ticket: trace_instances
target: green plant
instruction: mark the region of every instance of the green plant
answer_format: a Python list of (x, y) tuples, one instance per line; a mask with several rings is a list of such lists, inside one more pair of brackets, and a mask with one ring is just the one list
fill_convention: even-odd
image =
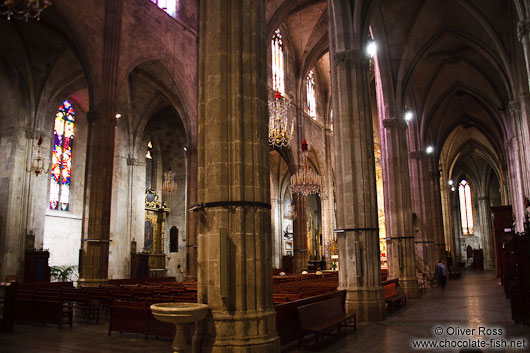
[(65, 282), (71, 280), (73, 276), (77, 274), (77, 270), (78, 266), (76, 265), (63, 265), (59, 266), (51, 266), (50, 269), (50, 276), (60, 282)]

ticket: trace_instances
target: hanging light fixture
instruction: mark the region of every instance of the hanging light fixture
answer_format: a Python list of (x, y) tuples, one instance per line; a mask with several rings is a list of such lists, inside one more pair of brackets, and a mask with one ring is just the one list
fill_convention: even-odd
[(288, 146), (294, 133), (294, 120), (290, 125), (291, 125), (289, 130), (289, 122), (288, 112), (289, 104), (281, 94), (279, 91), (276, 91), (273, 101), (269, 102), (269, 110), (270, 114), (269, 121), (269, 144), (273, 147), (277, 147), (279, 148)]
[(175, 174), (172, 170), (170, 166), (166, 172), (164, 172), (164, 179), (162, 185), (162, 191), (164, 192), (171, 193), (175, 191), (176, 187), (174, 180)]
[(52, 0), (0, 0), (0, 14), (3, 16), (7, 16), (8, 21), (12, 18), (19, 19), (25, 19), (26, 22), (30, 18), (35, 18), (39, 21), (41, 12), (47, 7), (52, 5)]
[(45, 174), (49, 172), (49, 168), (45, 170), (44, 165), (44, 159), (41, 155), (42, 146), (42, 137), (39, 137), (39, 138), (36, 149), (36, 154), (34, 158), (32, 158), (31, 164), (29, 168), (26, 168), (26, 171), (35, 173), (36, 177), (43, 173)]
[(308, 162), (308, 145), (305, 139), (302, 141), (301, 166), (295, 174), (291, 176), (291, 189), (293, 193), (301, 193), (304, 195), (312, 194), (316, 194), (320, 193), (321, 178), (313, 169)]

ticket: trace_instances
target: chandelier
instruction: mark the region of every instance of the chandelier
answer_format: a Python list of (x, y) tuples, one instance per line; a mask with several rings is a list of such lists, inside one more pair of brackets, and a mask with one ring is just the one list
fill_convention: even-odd
[(281, 94), (279, 91), (276, 91), (273, 102), (269, 102), (269, 111), (270, 115), (269, 120), (269, 144), (273, 147), (287, 147), (294, 133), (294, 120), (291, 125), (289, 130), (289, 123), (288, 112), (289, 104)]
[(301, 193), (304, 195), (312, 194), (316, 194), (320, 193), (321, 177), (317, 174), (315, 172), (308, 162), (308, 145), (305, 138), (302, 143), (302, 154), (301, 152), (302, 161), (301, 166), (295, 174), (291, 176), (291, 189), (293, 193)]
[(52, 0), (0, 0), (0, 14), (3, 16), (7, 16), (8, 21), (13, 17), (16, 19), (25, 19), (27, 22), (29, 18), (35, 18), (39, 21), (41, 12), (47, 7), (52, 5)]
[(164, 179), (162, 185), (162, 191), (164, 192), (171, 193), (175, 191), (176, 187), (174, 180), (175, 174), (171, 169), (171, 167), (170, 166), (166, 172), (164, 172)]
[(26, 171), (31, 173), (31, 172), (35, 173), (36, 177), (43, 173), (45, 173), (45, 174), (49, 172), (49, 168), (45, 170), (44, 166), (45, 162), (43, 157), (41, 157), (42, 143), (42, 137), (39, 137), (39, 138), (36, 149), (36, 156), (32, 159), (31, 164), (29, 168), (28, 169), (26, 165)]

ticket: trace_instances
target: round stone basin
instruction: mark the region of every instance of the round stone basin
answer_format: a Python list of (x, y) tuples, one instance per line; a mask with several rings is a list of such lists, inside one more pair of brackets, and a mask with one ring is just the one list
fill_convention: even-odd
[(152, 304), (150, 308), (155, 318), (161, 321), (176, 324), (184, 324), (202, 320), (206, 315), (208, 311), (208, 304), (176, 302), (176, 303), (169, 302), (167, 303)]
[(176, 353), (185, 352), (189, 351), (184, 330), (185, 324), (202, 320), (207, 314), (209, 309), (208, 304), (176, 302), (170, 302), (166, 303), (159, 303), (151, 305), (150, 308), (154, 317), (160, 321), (175, 324), (176, 330), (173, 342), (173, 351)]

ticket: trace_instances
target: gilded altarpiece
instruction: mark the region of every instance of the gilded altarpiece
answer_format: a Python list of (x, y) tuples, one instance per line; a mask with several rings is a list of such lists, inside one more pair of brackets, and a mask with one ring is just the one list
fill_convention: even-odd
[(150, 277), (158, 277), (165, 276), (167, 271), (165, 262), (166, 256), (164, 252), (164, 242), (165, 220), (170, 210), (165, 202), (159, 202), (157, 191), (149, 190), (146, 192), (145, 205), (145, 217), (144, 240), (144, 252), (149, 254), (149, 264)]

